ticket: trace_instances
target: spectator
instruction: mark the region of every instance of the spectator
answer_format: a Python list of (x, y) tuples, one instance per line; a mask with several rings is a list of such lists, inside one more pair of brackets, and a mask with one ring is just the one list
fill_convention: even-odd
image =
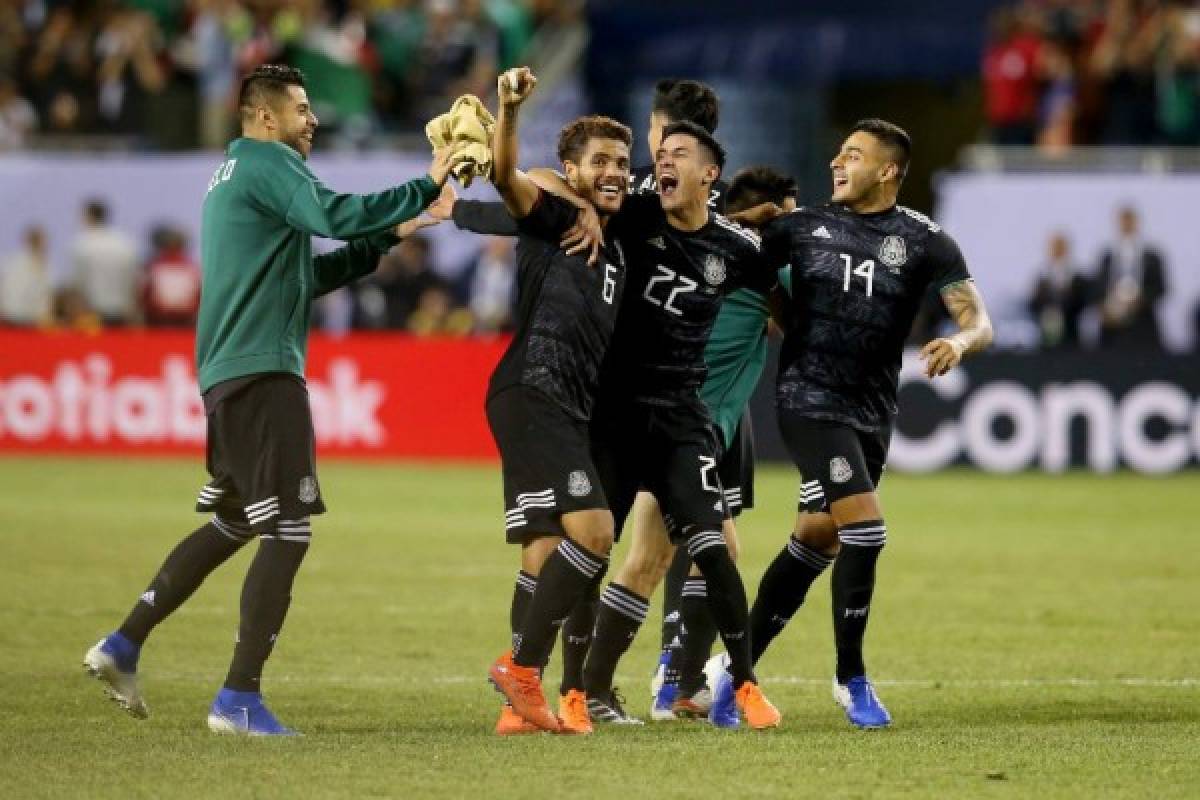
[(482, 332), (496, 332), (510, 329), (516, 288), (516, 275), (515, 252), (511, 238), (490, 237), (471, 270), (468, 305), (475, 321), (475, 329)]
[(0, 151), (13, 150), (23, 147), (28, 136), (36, 129), (38, 119), (32, 104), (18, 93), (16, 83), (0, 73)]
[(52, 310), (52, 323), (55, 328), (91, 334), (99, 333), (103, 326), (99, 317), (89, 309), (81, 292), (73, 286), (67, 286), (60, 289), (54, 294)]
[(1118, 238), (1102, 255), (1095, 285), (1101, 320), (1101, 344), (1106, 347), (1140, 349), (1162, 349), (1162, 340), (1155, 308), (1166, 294), (1167, 284), (1163, 259), (1157, 250), (1146, 243), (1141, 236), (1139, 218), (1135, 209), (1126, 206), (1118, 212)]
[(130, 237), (110, 225), (108, 208), (103, 201), (91, 200), (85, 204), (83, 215), (84, 229), (74, 243), (71, 256), (74, 270), (73, 284), (80, 292), (85, 303), (98, 315), (105, 325), (116, 326), (135, 324), (138, 320), (139, 267), (136, 248)]
[(152, 327), (194, 327), (199, 306), (201, 282), (201, 269), (187, 254), (187, 237), (177, 229), (165, 226), (156, 230), (152, 237), (154, 252), (146, 268), (143, 296), (143, 312), (145, 324)]
[(1030, 311), (1039, 330), (1041, 346), (1048, 349), (1066, 348), (1077, 348), (1080, 343), (1080, 318), (1087, 305), (1088, 297), (1087, 280), (1078, 269), (1071, 256), (1069, 241), (1063, 233), (1059, 232), (1052, 235), (1049, 241), (1047, 261), (1039, 273), (1029, 305)]
[(36, 225), (25, 230), (23, 249), (9, 257), (0, 268), (0, 320), (6, 324), (20, 326), (40, 326), (49, 322), (51, 310), (51, 293), (46, 240), (44, 230)]
[(415, 310), (422, 295), (430, 288), (448, 292), (445, 282), (433, 272), (430, 254), (430, 240), (423, 236), (408, 236), (382, 258), (376, 272), (361, 283), (357, 292), (354, 327), (370, 329), (404, 329), (408, 327), (409, 318)]
[(470, 312), (465, 309), (455, 307), (452, 294), (447, 286), (437, 285), (423, 290), (417, 299), (416, 306), (408, 318), (406, 326), (408, 331), (419, 336), (463, 336), (469, 334), (472, 328), (472, 318)]
[(994, 11), (991, 22), (991, 40), (984, 53), (983, 72), (985, 111), (993, 143), (1000, 145), (1033, 145), (1035, 138), (1038, 104), (1039, 59), (1042, 43), (1026, 13), (1012, 8), (1002, 8)]
[(1159, 36), (1154, 12), (1156, 4), (1142, 0), (1110, 0), (1103, 28), (1090, 58), (1092, 74), (1101, 82), (1104, 106), (1100, 135), (1100, 143), (1108, 145), (1143, 145), (1151, 143), (1155, 136), (1154, 73), (1153, 59)]
[(409, 77), (414, 103), (413, 111), (418, 119), (427, 119), (446, 110), (453, 98), (464, 93), (486, 95), (494, 86), (499, 50), (499, 33), (483, 12), (480, 0), (426, 0), (425, 34), (421, 42)]

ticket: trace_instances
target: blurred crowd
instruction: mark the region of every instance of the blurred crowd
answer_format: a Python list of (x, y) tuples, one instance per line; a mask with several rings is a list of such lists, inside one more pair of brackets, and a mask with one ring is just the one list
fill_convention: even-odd
[[(1038, 330), (1040, 346), (1045, 349), (1073, 349), (1086, 346), (1125, 350), (1163, 350), (1163, 339), (1157, 312), (1169, 289), (1168, 270), (1160, 249), (1143, 237), (1139, 213), (1132, 206), (1118, 210), (1115, 235), (1103, 250), (1096, 265), (1086, 266), (1078, 261), (1068, 236), (1062, 232), (1052, 234), (1028, 302), (1028, 309)], [(1200, 349), (1200, 307), (1198, 303), (1195, 346)]]
[(263, 62), (285, 62), (304, 70), (316, 114), (333, 145), (354, 146), (376, 133), (418, 130), (460, 93), (487, 94), (498, 71), (520, 59), (538, 28), (570, 22), (581, 14), (582, 0), (0, 0), (0, 150), (21, 148), (32, 135), (110, 134), (134, 139), (141, 146), (158, 149), (222, 148), (234, 132), (236, 93), (242, 76)]
[(982, 65), (984, 98), (990, 141), (1000, 145), (1035, 145), (1050, 151), (1076, 145), (1155, 145), (1192, 146), (1200, 144), (1200, 3), (1195, 0), (1027, 0), (994, 11)]
[[(146, 327), (187, 329), (194, 326), (200, 298), (201, 272), (185, 232), (168, 223), (155, 227), (144, 244), (112, 223), (108, 206), (101, 200), (88, 200), (82, 210), (76, 235), (65, 250), (67, 263), (55, 270), (45, 230), (37, 225), (26, 228), (17, 252), (0, 254), (0, 325), (95, 332), (108, 328)], [(505, 332), (511, 329), (516, 287), (515, 255), (512, 239), (488, 238), (476, 255), (449, 275), (436, 271), (432, 239), (417, 234), (404, 240), (383, 257), (375, 273), (318, 305), (318, 323), (332, 330), (404, 330), (421, 335), (461, 335)]]

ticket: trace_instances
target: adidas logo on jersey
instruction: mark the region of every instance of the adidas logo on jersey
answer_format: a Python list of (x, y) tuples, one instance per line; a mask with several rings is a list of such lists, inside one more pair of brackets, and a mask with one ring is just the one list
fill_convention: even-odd
[(660, 249), (666, 250), (666, 245), (664, 240), (662, 236), (658, 236), (648, 240), (648, 244)]
[(831, 239), (832, 237), (828, 231), (825, 226), (822, 225), (813, 231), (811, 235), (818, 238)]

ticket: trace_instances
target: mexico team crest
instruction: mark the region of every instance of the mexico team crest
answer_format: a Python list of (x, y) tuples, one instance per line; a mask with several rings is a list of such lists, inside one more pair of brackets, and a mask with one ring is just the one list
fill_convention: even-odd
[(313, 477), (307, 476), (301, 480), (298, 494), (298, 498), (302, 503), (311, 504), (317, 499), (318, 493), (316, 481)]
[(568, 477), (568, 491), (571, 496), (576, 497), (582, 497), (591, 493), (592, 489), (592, 485), (586, 472), (582, 470), (574, 470)]
[(841, 484), (848, 482), (854, 475), (853, 471), (846, 458), (838, 456), (830, 460), (830, 478), (834, 483)]
[(709, 284), (714, 286), (719, 285), (725, 281), (727, 274), (726, 266), (724, 261), (719, 255), (707, 254), (704, 260), (704, 277)]
[(906, 262), (907, 258), (906, 243), (902, 237), (895, 235), (889, 235), (882, 241), (879, 251), (879, 258), (886, 265), (890, 267), (900, 267)]

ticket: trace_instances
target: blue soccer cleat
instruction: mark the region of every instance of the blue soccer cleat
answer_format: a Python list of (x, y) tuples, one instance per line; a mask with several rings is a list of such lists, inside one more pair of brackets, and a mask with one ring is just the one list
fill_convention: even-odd
[(282, 725), (264, 704), (260, 693), (239, 691), (223, 688), (219, 692), (210, 709), (207, 722), (209, 728), (213, 733), (253, 736), (298, 736), (297, 732)]
[(727, 670), (723, 669), (716, 676), (715, 685), (712, 689), (713, 700), (708, 717), (710, 723), (717, 728), (733, 729), (739, 727), (740, 721), (736, 700), (736, 696), (731, 677)]
[(846, 715), (850, 723), (861, 729), (879, 729), (891, 725), (891, 716), (877, 696), (870, 681), (863, 675), (851, 679), (846, 685), (839, 684), (835, 678), (833, 682), (833, 694), (835, 701), (845, 709)]
[(657, 698), (659, 692), (665, 683), (666, 672), (669, 666), (671, 658), (671, 648), (666, 648), (661, 651), (660, 655), (655, 667), (650, 684), (650, 693), (652, 700)]
[(109, 698), (133, 717), (143, 719), (148, 717), (148, 709), (139, 689), (137, 678), (137, 664), (141, 648), (119, 633), (114, 632), (98, 642), (84, 654), (83, 667), (89, 675), (101, 681)]
[(655, 696), (650, 715), (653, 721), (673, 721), (677, 719), (673, 707), (678, 696), (678, 685), (673, 683), (663, 683)]

